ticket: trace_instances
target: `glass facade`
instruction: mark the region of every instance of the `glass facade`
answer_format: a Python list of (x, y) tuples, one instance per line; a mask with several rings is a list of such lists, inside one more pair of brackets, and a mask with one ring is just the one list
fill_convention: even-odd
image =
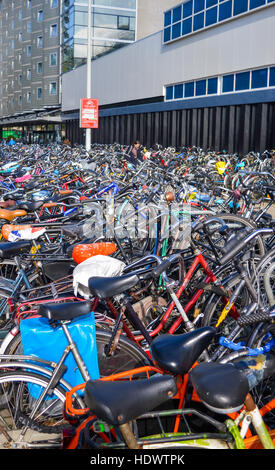
[[(92, 58), (95, 59), (112, 51), (135, 41), (136, 35), (136, 0), (92, 0), (91, 37), (91, 48)], [(86, 63), (87, 51), (88, 0), (64, 0), (63, 4), (62, 19), (63, 30), (62, 39), (62, 71), (65, 72), (75, 67)]]
[(186, 0), (186, 1), (165, 12), (164, 13), (164, 21), (163, 42), (167, 43), (190, 34), (201, 30), (242, 14), (253, 11), (258, 8), (272, 4), (275, 0)]
[(217, 77), (212, 77), (200, 80), (191, 81), (165, 86), (165, 101), (189, 98), (193, 98), (211, 95), (216, 95), (246, 91), (254, 91), (258, 89), (263, 89), (271, 87), (275, 87), (275, 66), (271, 66), (271, 67), (249, 70), (221, 76)]

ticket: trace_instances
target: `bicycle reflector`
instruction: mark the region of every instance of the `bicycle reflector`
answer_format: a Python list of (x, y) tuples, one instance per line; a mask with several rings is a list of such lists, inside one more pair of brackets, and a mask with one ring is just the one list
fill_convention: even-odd
[(15, 309), (15, 306), (12, 298), (8, 298), (8, 304), (10, 313), (13, 313)]

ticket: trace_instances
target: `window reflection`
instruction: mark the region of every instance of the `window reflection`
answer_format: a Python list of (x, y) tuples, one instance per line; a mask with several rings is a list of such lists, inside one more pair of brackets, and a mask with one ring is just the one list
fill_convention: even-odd
[[(96, 0), (96, 7), (92, 5), (91, 31), (92, 37), (92, 57), (95, 58), (135, 41), (136, 17), (136, 0)], [(87, 12), (88, 0), (63, 0), (63, 13), (62, 18), (63, 22), (62, 49), (62, 66), (63, 72), (69, 70), (74, 67), (85, 63), (87, 55), (87, 27), (88, 23)], [(178, 35), (181, 36), (181, 24)], [(170, 31), (167, 31), (166, 36), (170, 36)]]

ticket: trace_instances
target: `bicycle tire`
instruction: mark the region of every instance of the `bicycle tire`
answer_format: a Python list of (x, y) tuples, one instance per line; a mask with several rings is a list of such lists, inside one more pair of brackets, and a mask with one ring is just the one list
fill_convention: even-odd
[[(228, 226), (231, 232), (232, 230), (233, 232), (234, 226), (236, 229), (236, 225), (240, 229), (247, 227), (247, 228), (251, 228), (251, 230), (255, 229), (256, 230), (257, 229), (257, 225), (251, 220), (247, 219), (242, 216), (234, 214), (226, 213), (220, 213), (219, 212), (218, 217), (224, 220)], [(255, 240), (257, 241), (257, 246), (256, 244), (257, 252), (258, 256), (261, 257), (265, 255), (266, 251), (265, 246), (263, 240), (261, 236), (257, 236)]]
[[(268, 404), (272, 404), (268, 407), (268, 411), (264, 418), (265, 422), (269, 429), (275, 429), (275, 405), (274, 401), (275, 381), (275, 374), (260, 382), (258, 385), (251, 390), (251, 393), (255, 402), (260, 409)], [(272, 332), (270, 332), (271, 325), (267, 323), (262, 323), (255, 326), (256, 336), (252, 330), (252, 332), (248, 341), (247, 346), (253, 348), (258, 348), (263, 346), (270, 341), (271, 337), (274, 337), (274, 326)]]
[[(261, 293), (261, 298), (265, 306), (273, 306), (274, 300), (274, 294), (273, 294), (275, 290), (274, 285), (274, 275), (272, 274), (272, 278), (273, 279), (269, 278), (269, 285), (268, 287), (271, 291), (268, 296), (267, 286), (265, 283), (265, 274), (269, 268), (273, 266), (272, 273), (274, 272), (275, 254), (275, 247), (266, 253), (266, 255), (261, 259), (256, 267), (256, 271), (252, 278), (252, 282), (256, 290)], [(270, 274), (271, 277), (271, 271)]]
[[(267, 253), (258, 263), (252, 273), (251, 282), (260, 297), (261, 301), (265, 306), (269, 306), (267, 297), (265, 295), (264, 288), (256, 288), (261, 282), (266, 268), (273, 262), (275, 254), (275, 248)], [(215, 326), (221, 312), (221, 298), (215, 294), (212, 294), (204, 306), (205, 312), (206, 312), (202, 321), (203, 326)], [(227, 336), (230, 334), (230, 330), (236, 326), (236, 321), (229, 313), (226, 318), (217, 329), (216, 336), (216, 343), (220, 336)], [(241, 328), (238, 341), (242, 340), (246, 341), (249, 347), (254, 347), (251, 342), (253, 337), (253, 328), (251, 327)], [(245, 288), (239, 297), (237, 305), (241, 309), (249, 302), (249, 296)], [(237, 274), (224, 284), (225, 290), (230, 290), (237, 286), (240, 279)], [(210, 348), (214, 348), (212, 344)]]
[[(202, 320), (202, 326), (213, 326), (216, 330), (215, 338), (209, 347), (208, 350), (211, 356), (214, 352), (216, 347), (218, 347), (219, 338), (223, 336), (227, 337), (236, 325), (237, 325), (236, 320), (229, 312), (224, 320), (220, 324), (218, 327), (216, 325), (218, 320), (225, 305), (222, 301), (222, 297), (216, 294), (212, 294), (208, 299), (204, 306), (204, 310), (205, 314)], [(237, 273), (227, 280), (229, 281), (221, 282), (226, 291), (230, 291), (239, 285), (240, 279), (239, 275)], [(235, 305), (240, 310), (247, 304), (248, 298), (248, 294), (245, 289), (238, 301)], [(246, 340), (246, 333), (244, 333), (245, 337)]]
[[(48, 384), (48, 378), (35, 373), (18, 370), (0, 374), (0, 382), (1, 398), (5, 398), (5, 404), (2, 403), (0, 414), (1, 414), (1, 421), (0, 448), (27, 448), (31, 447), (40, 448), (47, 448), (57, 447), (61, 448), (62, 434), (62, 429), (65, 423), (63, 415), (63, 407), (66, 397), (66, 391), (57, 385), (53, 391), (53, 398), (48, 397), (49, 400), (43, 400), (35, 416), (29, 417), (36, 403), (36, 399), (31, 396), (31, 386), (39, 387), (42, 392)], [(26, 433), (20, 443), (19, 439), (22, 431)], [(3, 433), (3, 426), (5, 430)], [(8, 439), (7, 434), (11, 440)]]

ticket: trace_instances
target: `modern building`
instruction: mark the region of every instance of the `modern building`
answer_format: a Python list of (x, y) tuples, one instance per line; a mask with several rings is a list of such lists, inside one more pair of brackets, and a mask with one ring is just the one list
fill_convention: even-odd
[[(87, 48), (88, 0), (0, 0), (0, 127), (4, 138), (10, 135), (22, 137), (28, 142), (45, 142), (62, 139), (65, 126), (61, 120), (61, 77), (63, 72), (73, 69), (86, 62)], [(137, 0), (92, 0), (92, 58), (94, 59), (136, 41), (137, 34), (137, 17), (142, 26), (142, 16), (145, 12), (137, 15)], [(166, 0), (166, 7), (172, 6), (173, 2)], [(158, 13), (159, 23), (162, 16), (162, 10)], [(144, 9), (144, 0), (140, 0), (142, 8)], [(148, 34), (148, 24), (143, 34)], [(152, 28), (156, 27), (152, 21)]]
[[(99, 128), (92, 131), (92, 142), (115, 142), (126, 144), (137, 138), (148, 146), (159, 143), (165, 146), (198, 146), (233, 152), (247, 153), (252, 150), (261, 152), (268, 148), (275, 148), (275, 54), (274, 41), (275, 19), (275, 0), (186, 0), (164, 8), (161, 29), (123, 48), (92, 62), (92, 96), (99, 99)], [(84, 142), (84, 131), (79, 128), (79, 108), (80, 98), (86, 95), (86, 65), (62, 75), (62, 118), (66, 125), (66, 133), (73, 142)]]
[(37, 142), (45, 140), (49, 141), (61, 138), (62, 127), (60, 113), (61, 96), (60, 91), (60, 49), (59, 45), (60, 23), (60, 7), (59, 0), (0, 0), (0, 7), (0, 124), (4, 138), (11, 134), (24, 137), (28, 142), (33, 141)]
[[(260, 151), (275, 147), (275, 51), (274, 47), (275, 11), (275, 0), (184, 0), (180, 4), (179, 0), (92, 0), (92, 57), (91, 68), (93, 97), (99, 99), (99, 130), (92, 130), (92, 141), (110, 143), (115, 141), (127, 144), (138, 137), (145, 145), (150, 146), (157, 142), (163, 145), (183, 146), (192, 145), (245, 153), (251, 150)], [(22, 134), (29, 141), (42, 141), (57, 140), (66, 135), (72, 142), (85, 142), (85, 130), (79, 128), (79, 115), (80, 99), (86, 96), (87, 0), (0, 0), (0, 125), (4, 136), (11, 132)]]

